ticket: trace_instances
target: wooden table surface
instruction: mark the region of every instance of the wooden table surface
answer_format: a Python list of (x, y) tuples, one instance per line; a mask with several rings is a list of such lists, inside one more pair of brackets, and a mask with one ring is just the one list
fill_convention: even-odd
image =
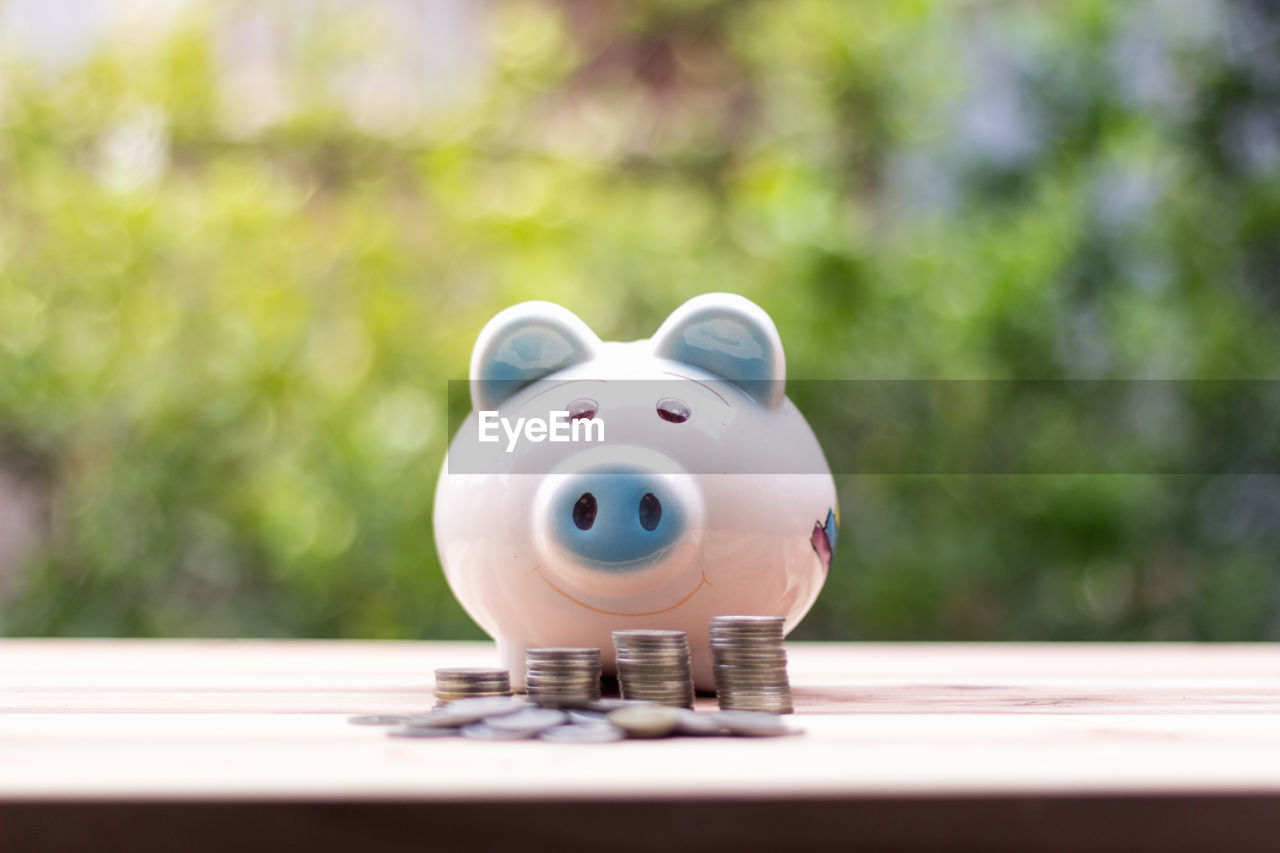
[(781, 832), (791, 847), (958, 850), (1280, 849), (1280, 645), (922, 644), (788, 644), (800, 737), (775, 739), (689, 738), (596, 745), (391, 739), (381, 729), (348, 725), (352, 713), (422, 711), (430, 706), (433, 668), (494, 663), (494, 647), (480, 643), (5, 640), (0, 652), (0, 850), (80, 849), (85, 839), (128, 838), (133, 849), (208, 849), (251, 841), (396, 847), (430, 837), (444, 847), (508, 850), (513, 842), (637, 849), (661, 842), (668, 849), (777, 849)]

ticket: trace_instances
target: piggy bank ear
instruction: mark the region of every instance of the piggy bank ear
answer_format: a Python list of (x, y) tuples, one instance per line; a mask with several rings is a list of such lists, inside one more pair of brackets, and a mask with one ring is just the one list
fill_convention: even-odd
[(470, 364), (470, 385), (473, 406), (479, 410), (493, 410), (518, 390), (539, 379), (567, 367), (593, 358), (600, 344), (599, 339), (582, 320), (564, 308), (549, 302), (529, 301), (505, 309), (490, 320), (477, 338)]
[(770, 317), (758, 306), (741, 296), (725, 293), (703, 294), (687, 302), (670, 315), (652, 338), (655, 356), (693, 365), (730, 381), (768, 407), (777, 407), (785, 396), (785, 359), (779, 335)]

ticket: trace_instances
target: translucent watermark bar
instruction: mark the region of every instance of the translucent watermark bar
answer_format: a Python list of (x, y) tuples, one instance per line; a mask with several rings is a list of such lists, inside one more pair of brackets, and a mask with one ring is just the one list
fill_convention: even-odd
[[(1127, 474), (1192, 475), (1280, 473), (1280, 380), (788, 380), (783, 405), (770, 409), (758, 385), (747, 391), (730, 381), (672, 376), (663, 379), (541, 380), (518, 386), (489, 417), (520, 425), (517, 439), (503, 431), (500, 441), (481, 441), (480, 416), (471, 409), (467, 380), (449, 381), (450, 471), (455, 473), (547, 474), (587, 447), (623, 452), (632, 447), (660, 451), (676, 461), (678, 470), (693, 474), (823, 474), (914, 475)], [(805, 419), (823, 450), (820, 456), (799, 452), (795, 420)], [(599, 430), (577, 430), (577, 438), (549, 441), (551, 425), (564, 437), (584, 415), (599, 423)]]

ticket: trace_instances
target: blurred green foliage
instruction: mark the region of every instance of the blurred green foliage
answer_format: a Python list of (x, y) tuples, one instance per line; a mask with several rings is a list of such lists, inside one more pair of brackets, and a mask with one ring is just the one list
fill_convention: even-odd
[[(11, 49), (0, 67), (0, 461), (39, 496), (37, 544), (3, 572), (0, 630), (12, 634), (478, 637), (446, 588), (429, 526), (435, 477), (446, 447), (446, 380), (464, 376), (474, 335), (496, 310), (529, 297), (564, 303), (607, 339), (646, 338), (683, 299), (708, 290), (738, 291), (766, 307), (781, 329), (793, 378), (1276, 377), (1280, 359), (1280, 13), (1264, 2), (863, 3), (651, 1), (632, 4), (525, 2), (472, 6), (453, 25), (474, 35), (458, 65), (428, 74), (439, 97), (425, 108), (377, 73), (397, 33), (359, 4), (193, 7), (164, 38), (104, 40), (80, 61), (53, 70)], [(811, 638), (1242, 639), (1280, 636), (1280, 484), (1275, 477), (923, 477), (841, 477), (841, 542), (826, 590), (798, 635)], [(236, 46), (245, 13), (272, 38), (270, 75), (245, 78)], [(795, 399), (815, 424), (835, 416), (828, 400)], [(444, 31), (419, 48), (427, 54), (462, 36)]]

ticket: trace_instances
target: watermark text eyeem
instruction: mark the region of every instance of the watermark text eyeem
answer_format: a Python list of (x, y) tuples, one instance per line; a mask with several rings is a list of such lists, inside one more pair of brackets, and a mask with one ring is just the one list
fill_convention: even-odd
[(501, 416), (497, 410), (480, 410), (478, 414), (478, 441), (482, 443), (498, 443), (505, 437), (506, 441), (505, 453), (512, 453), (521, 437), (530, 442), (539, 443), (543, 441), (558, 442), (604, 442), (604, 421), (598, 417), (588, 419), (582, 417), (571, 419), (569, 411), (551, 411), (547, 419), (537, 417), (509, 419)]

